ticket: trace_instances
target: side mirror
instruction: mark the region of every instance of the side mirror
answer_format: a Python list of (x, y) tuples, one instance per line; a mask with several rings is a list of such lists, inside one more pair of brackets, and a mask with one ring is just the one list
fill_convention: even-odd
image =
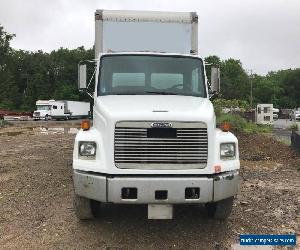
[(220, 68), (214, 67), (212, 67), (211, 70), (211, 88), (213, 92), (220, 92)]
[(86, 89), (87, 87), (87, 80), (86, 82), (87, 75), (87, 68), (86, 64), (79, 64), (78, 67), (78, 88), (81, 89)]

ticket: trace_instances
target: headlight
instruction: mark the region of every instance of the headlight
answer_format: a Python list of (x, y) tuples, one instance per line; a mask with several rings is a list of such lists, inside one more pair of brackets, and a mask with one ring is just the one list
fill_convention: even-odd
[(222, 159), (235, 158), (235, 143), (224, 143), (220, 144), (220, 158)]
[(82, 156), (95, 156), (96, 154), (96, 143), (94, 142), (79, 142), (79, 155)]

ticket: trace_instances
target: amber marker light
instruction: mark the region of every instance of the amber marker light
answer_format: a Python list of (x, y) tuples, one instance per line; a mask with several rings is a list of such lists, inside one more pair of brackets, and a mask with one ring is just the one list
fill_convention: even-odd
[(220, 126), (221, 130), (225, 132), (229, 132), (230, 131), (232, 126), (231, 125), (229, 122), (224, 122), (220, 124)]
[(88, 120), (84, 120), (82, 121), (81, 122), (81, 128), (85, 131), (90, 129), (90, 121)]

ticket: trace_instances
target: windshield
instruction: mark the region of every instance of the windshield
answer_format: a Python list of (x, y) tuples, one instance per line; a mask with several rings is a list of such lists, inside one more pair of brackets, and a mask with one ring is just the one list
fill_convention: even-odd
[(206, 97), (206, 91), (203, 70), (203, 64), (201, 59), (197, 58), (177, 56), (138, 55), (106, 55), (101, 58), (98, 90), (98, 95), (149, 95), (153, 94), (172, 95), (185, 95), (202, 97)]
[(45, 110), (49, 111), (50, 110), (50, 106), (48, 105), (38, 105), (37, 108), (37, 110)]

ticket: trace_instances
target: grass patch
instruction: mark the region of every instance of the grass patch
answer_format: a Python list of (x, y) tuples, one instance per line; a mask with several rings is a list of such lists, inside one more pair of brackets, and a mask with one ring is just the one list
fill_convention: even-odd
[(296, 131), (298, 131), (299, 127), (298, 129), (298, 124), (296, 123), (294, 123), (290, 125), (289, 130)]
[(228, 114), (220, 114), (217, 118), (217, 125), (219, 125), (224, 122), (229, 122), (231, 125), (233, 130), (238, 132), (251, 133), (270, 133), (273, 131), (272, 130), (271, 126), (267, 125), (258, 125), (252, 122), (248, 122), (247, 120), (240, 116), (235, 114), (231, 114), (227, 113)]

